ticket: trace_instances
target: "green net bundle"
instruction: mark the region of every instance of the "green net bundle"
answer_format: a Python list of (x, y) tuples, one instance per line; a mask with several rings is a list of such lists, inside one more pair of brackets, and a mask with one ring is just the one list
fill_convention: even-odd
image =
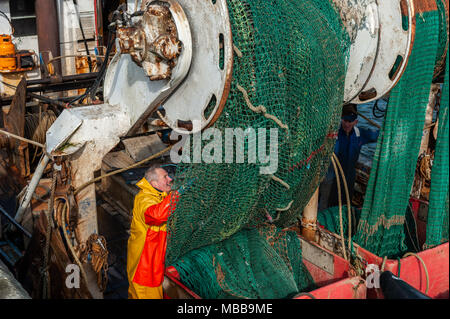
[(173, 264), (185, 284), (203, 298), (212, 299), (236, 298), (245, 299), (289, 298), (302, 291), (311, 291), (315, 286), (313, 280), (302, 261), (300, 241), (295, 231), (281, 231), (274, 226), (268, 227), (242, 230), (222, 242), (191, 251)]
[(405, 237), (404, 226), (405, 218), (417, 160), (428, 101), (436, 59), (436, 55), (429, 52), (437, 52), (439, 45), (439, 15), (437, 11), (420, 13), (416, 15), (416, 33), (413, 49), (406, 70), (396, 87), (392, 90), (381, 135), (378, 141), (364, 203), (357, 232), (354, 239), (359, 245), (380, 256), (394, 257), (400, 255), (407, 249), (404, 242)]
[(448, 50), (449, 39), (448, 32), (448, 17), (446, 11), (448, 11), (446, 0), (436, 0), (438, 10), (439, 18), (439, 44), (437, 52), (435, 64), (436, 63), (434, 76), (436, 77), (445, 69), (446, 54)]
[[(253, 141), (251, 136), (244, 140), (244, 163), (179, 163), (175, 187), (192, 180), (190, 188), (181, 196), (176, 208), (169, 221), (169, 235), (167, 253), (167, 262), (172, 263), (188, 251), (226, 239), (246, 226), (257, 226), (272, 218), (277, 226), (284, 227), (294, 223), (324, 175), (335, 140), (333, 135), (338, 129), (342, 102), (346, 67), (345, 61), (349, 47), (348, 37), (334, 7), (327, 1), (275, 1), (257, 0), (247, 1), (229, 0), (228, 4), (234, 44), (243, 55), (234, 57), (231, 90), (222, 115), (214, 125), (225, 137), (225, 128), (257, 129), (266, 127), (266, 148), (257, 145), (257, 153), (269, 154), (270, 128), (278, 130), (277, 170), (272, 174), (260, 174), (260, 168), (268, 166), (258, 156), (257, 163), (248, 163), (248, 145)], [(248, 105), (249, 100), (254, 107), (262, 105), (275, 120), (254, 111)], [(236, 149), (237, 143), (234, 139), (232, 150)]]
[[(227, 148), (244, 150), (244, 162), (236, 163), (236, 154), (232, 163), (178, 163), (174, 188), (189, 183), (190, 187), (182, 194), (168, 221), (168, 239), (166, 261), (167, 265), (176, 265), (183, 282), (187, 282), (194, 291), (202, 291), (200, 295), (210, 297), (238, 296), (245, 297), (283, 297), (306, 287), (295, 277), (304, 274), (300, 246), (291, 239), (289, 263), (268, 241), (267, 224), (271, 223), (280, 230), (295, 223), (326, 172), (335, 140), (335, 134), (339, 126), (350, 41), (337, 12), (330, 1), (317, 0), (299, 1), (277, 0), (228, 0), (228, 5), (235, 50), (231, 88), (224, 110), (213, 127), (219, 129), (224, 139), (226, 128), (254, 129), (265, 128), (266, 146), (256, 143), (257, 162), (249, 162), (249, 147), (256, 137), (248, 135), (241, 144), (235, 139), (221, 148), (224, 155)], [(228, 276), (210, 289), (203, 289), (201, 284), (205, 278), (215, 281), (218, 261)], [(277, 170), (269, 174), (261, 174), (260, 168), (269, 166), (260, 153), (276, 155)], [(270, 128), (278, 131), (276, 150), (270, 148)], [(250, 265), (242, 265), (244, 255), (251, 256)], [(265, 113), (253, 111), (259, 106), (265, 107)], [(261, 237), (255, 237), (256, 231), (248, 228), (258, 229)], [(246, 279), (254, 283), (250, 291)], [(185, 145), (192, 153), (193, 146)], [(265, 279), (263, 274), (272, 274)]]
[(449, 55), (447, 55), (446, 62), (445, 81), (443, 86), (439, 112), (439, 120), (438, 133), (434, 158), (431, 174), (431, 183), (427, 223), (425, 248), (433, 247), (449, 240), (449, 113)]
[[(333, 207), (329, 207), (326, 209), (319, 211), (317, 217), (317, 222), (326, 229), (336, 234), (341, 235), (340, 224), (339, 209), (338, 205)], [(347, 205), (342, 205), (342, 221), (344, 238), (347, 239), (348, 235), (348, 214)], [(355, 233), (356, 229), (353, 228), (356, 223), (360, 212), (356, 210), (352, 206), (352, 233)]]

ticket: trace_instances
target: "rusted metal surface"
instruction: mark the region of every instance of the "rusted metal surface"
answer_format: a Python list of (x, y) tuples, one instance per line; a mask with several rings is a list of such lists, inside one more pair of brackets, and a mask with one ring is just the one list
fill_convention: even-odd
[(117, 32), (121, 53), (129, 53), (135, 63), (142, 67), (151, 81), (170, 79), (172, 71), (176, 64), (176, 58), (181, 54), (181, 43), (178, 39), (177, 29), (172, 15), (169, 9), (169, 2), (153, 2), (145, 6), (145, 11), (142, 18), (132, 26), (120, 27)]
[(423, 12), (437, 11), (437, 5), (435, 0), (413, 0), (415, 13), (416, 14), (425, 13)]
[[(4, 125), (5, 129), (9, 132), (24, 137), (25, 113), (26, 89), (26, 81), (24, 77), (23, 77), (18, 85), (10, 107), (3, 108), (3, 117)], [(10, 143), (10, 147), (13, 149), (15, 146), (15, 140), (11, 139)]]
[(41, 159), (33, 174), (33, 176), (28, 185), (27, 189), (23, 198), (16, 213), (15, 217), (16, 221), (21, 222), (23, 215), (31, 200), (34, 192), (39, 183), (39, 179), (40, 180), (49, 161), (49, 156), (44, 155)]
[[(60, 56), (60, 51), (59, 42), (60, 44), (59, 33), (58, 20), (55, 0), (35, 0), (36, 21), (36, 25), (40, 52), (51, 52), (52, 57)], [(61, 74), (61, 68), (60, 61), (57, 61), (54, 66), (56, 74)], [(47, 65), (49, 59), (44, 54), (44, 61)]]
[(337, 8), (349, 35), (351, 42), (350, 53), (345, 83), (344, 96), (344, 102), (348, 102), (354, 99), (360, 93), (367, 81), (374, 67), (376, 55), (378, 47), (380, 26), (379, 27), (378, 8), (376, 0), (332, 0)]
[(303, 227), (302, 228), (302, 236), (311, 241), (316, 242), (316, 225), (317, 219), (318, 203), (319, 189), (317, 189), (312, 196), (310, 200), (305, 207), (303, 211), (301, 223)]
[[(213, 124), (221, 114), (226, 102), (229, 93), (232, 73), (233, 53), (232, 37), (227, 4), (225, 0), (218, 0), (214, 3), (210, 1), (200, 1), (178, 0), (179, 3), (188, 16), (194, 44), (192, 64), (186, 79), (174, 93), (162, 105), (165, 112), (161, 112), (163, 121), (174, 130), (180, 133), (195, 133)], [(218, 62), (223, 58), (223, 66)]]
[(141, 66), (143, 59), (143, 52), (145, 49), (145, 34), (141, 28), (131, 27), (119, 27), (116, 33), (118, 41), (120, 48), (120, 52), (124, 54), (130, 54), (136, 63)]
[[(380, 27), (379, 42), (375, 63), (368, 80), (359, 95), (350, 102), (359, 104), (369, 102), (380, 98), (390, 91), (398, 82), (402, 75), (405, 69), (412, 50), (415, 33), (415, 18), (414, 11), (415, 5), (414, 0), (394, 0), (390, 1), (378, 1), (379, 23)], [(402, 14), (408, 17), (408, 29), (404, 30), (402, 24)], [(392, 72), (397, 60), (400, 56), (401, 60), (395, 72)], [(402, 2), (404, 3), (402, 11)]]
[[(129, 54), (117, 54), (110, 63), (105, 78), (104, 91), (105, 101), (111, 105), (116, 105), (126, 110), (127, 114), (130, 118), (131, 126), (126, 135), (132, 135), (139, 131), (146, 121), (149, 116), (157, 109), (180, 84), (184, 80), (190, 69), (192, 57), (192, 40), (190, 24), (185, 13), (177, 1), (171, 0), (164, 1), (164, 3), (170, 4), (169, 9), (176, 27), (177, 38), (182, 44), (182, 51), (176, 59), (176, 64), (171, 70), (171, 74), (170, 78), (151, 81), (145, 69), (147, 64), (147, 66), (159, 68), (165, 63), (169, 69), (170, 65), (160, 56), (152, 53), (158, 65), (143, 62), (140, 68)], [(162, 50), (169, 54), (173, 50)], [(170, 32), (165, 31), (164, 35), (170, 35)], [(143, 30), (147, 33), (146, 29)]]
[[(10, 106), (2, 108), (4, 125), (6, 131), (22, 137), (24, 136), (25, 116), (26, 88), (26, 81), (24, 76), (17, 86), (16, 91)], [(28, 145), (26, 142), (11, 138), (8, 139), (4, 137), (0, 141), (0, 145), (7, 146), (10, 151), (10, 157), (15, 166), (18, 168), (22, 177), (27, 177), (30, 173), (30, 167)]]
[[(67, 251), (60, 232), (53, 229), (51, 234), (49, 254), (48, 271), (51, 284), (49, 285), (50, 289), (50, 297), (53, 299), (87, 299), (92, 297), (84, 280), (80, 278), (80, 287), (77, 289), (70, 288), (65, 284), (68, 273), (66, 271), (67, 266), (74, 263), (73, 259)], [(18, 278), (20, 282), (24, 283), (24, 287), (31, 292), (32, 299), (42, 298), (42, 274), (41, 270), (42, 264), (41, 256), (43, 255), (43, 244), (45, 241), (45, 237), (47, 226), (47, 219), (44, 213), (40, 213), (34, 226), (33, 237), (27, 249), (23, 259), (17, 264), (18, 272)]]

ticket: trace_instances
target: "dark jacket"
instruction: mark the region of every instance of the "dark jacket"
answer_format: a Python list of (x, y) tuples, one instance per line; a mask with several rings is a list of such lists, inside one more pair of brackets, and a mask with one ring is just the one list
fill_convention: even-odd
[[(342, 128), (339, 129), (337, 141), (335, 145), (334, 152), (337, 156), (342, 167), (345, 175), (350, 195), (351, 198), (353, 194), (353, 188), (355, 181), (356, 171), (355, 167), (359, 157), (362, 145), (369, 143), (376, 142), (380, 131), (375, 131), (359, 128), (355, 126), (348, 136)], [(337, 205), (337, 191), (336, 186), (334, 186), (330, 198), (331, 201), (329, 205), (332, 206)], [(330, 165), (326, 178), (327, 181), (335, 180), (336, 176), (332, 165)], [(341, 180), (343, 198), (345, 198), (345, 194), (342, 181)]]

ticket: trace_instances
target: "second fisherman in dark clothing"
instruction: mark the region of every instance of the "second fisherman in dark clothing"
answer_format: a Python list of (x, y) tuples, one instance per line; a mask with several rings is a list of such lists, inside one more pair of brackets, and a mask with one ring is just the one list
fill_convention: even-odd
[[(345, 175), (350, 197), (351, 200), (353, 194), (356, 172), (355, 166), (359, 157), (361, 147), (365, 144), (375, 142), (379, 136), (379, 131), (373, 131), (356, 127), (358, 122), (357, 117), (357, 108), (356, 104), (346, 104), (343, 109), (340, 128), (338, 134), (338, 138), (334, 148), (334, 152), (337, 156), (342, 167)], [(338, 205), (338, 194), (336, 178), (333, 166), (330, 165), (326, 176), (320, 187), (319, 210)], [(341, 180), (342, 205), (346, 205), (345, 194), (342, 180)]]

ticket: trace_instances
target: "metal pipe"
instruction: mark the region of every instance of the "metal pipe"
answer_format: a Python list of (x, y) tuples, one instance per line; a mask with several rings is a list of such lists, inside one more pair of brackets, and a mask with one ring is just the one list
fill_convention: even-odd
[(98, 76), (98, 72), (93, 72), (91, 73), (87, 73), (57, 77), (45, 78), (43, 79), (27, 80), (27, 87), (34, 85), (43, 84), (57, 84), (74, 81), (81, 80), (94, 79)]
[(316, 226), (318, 206), (319, 188), (317, 188), (310, 200), (306, 206), (303, 211), (302, 220), (302, 236), (311, 241), (315, 242)]
[(32, 140), (28, 139), (22, 137), (9, 132), (4, 130), (0, 129), (0, 134), (3, 134), (10, 137), (26, 142), (42, 148), (44, 148), (46, 147), (42, 144)]
[(28, 237), (31, 238), (32, 236), (33, 235), (29, 232), (18, 223), (14, 218), (10, 216), (4, 208), (0, 205), (0, 212), (4, 215), (5, 215), (8, 220), (19, 229)]
[[(39, 48), (39, 52), (50, 51), (53, 57), (59, 56), (60, 54), (58, 18), (56, 8), (55, 0), (36, 0), (35, 2), (36, 22)], [(60, 62), (54, 64), (55, 74), (61, 74), (61, 67)], [(44, 61), (46, 65), (49, 59), (45, 59)]]
[(74, 3), (75, 10), (78, 20), (79, 25), (83, 40), (85, 48), (87, 54), (87, 58), (89, 67), (89, 72), (92, 72), (92, 61), (91, 61), (89, 49), (82, 24), (80, 15), (78, 9), (78, 5), (77, 0), (73, 0), (73, 5)]
[(68, 82), (52, 84), (46, 84), (38, 86), (29, 87), (27, 88), (27, 92), (58, 92), (63, 91), (80, 89), (87, 88), (91, 87), (95, 81), (95, 79), (88, 79), (86, 80), (82, 80), (78, 81)]
[(15, 216), (15, 220), (19, 223), (20, 223), (23, 217), (23, 215), (31, 200), (34, 192), (37, 187), (39, 182), (48, 163), (50, 159), (46, 154), (44, 154), (39, 163), (37, 167), (29, 184), (23, 200)]
[(36, 94), (29, 92), (26, 94), (33, 98), (52, 104), (56, 106), (63, 107), (63, 108), (66, 107), (65, 103), (59, 101), (48, 97), (46, 96)]

